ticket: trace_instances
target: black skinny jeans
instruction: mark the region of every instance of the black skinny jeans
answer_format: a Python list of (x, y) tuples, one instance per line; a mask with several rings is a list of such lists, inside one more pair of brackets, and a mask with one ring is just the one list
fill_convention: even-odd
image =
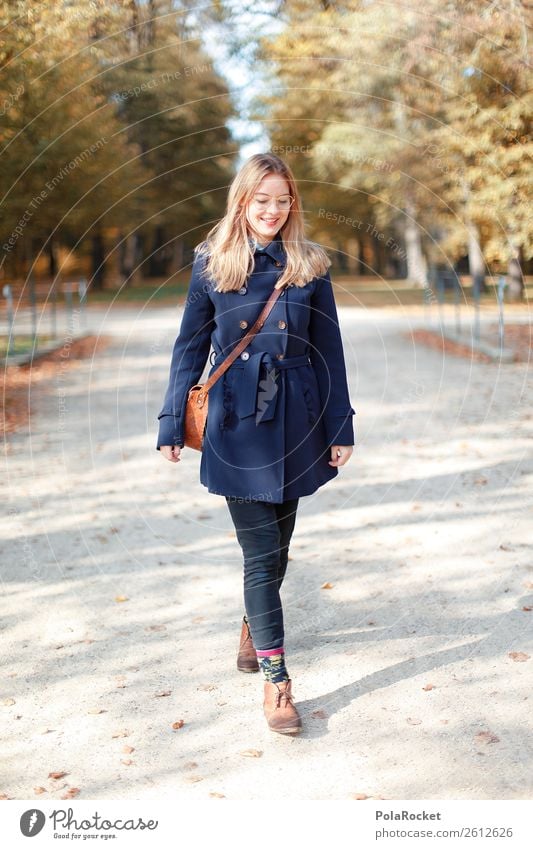
[(246, 501), (233, 496), (225, 496), (244, 557), (244, 603), (255, 650), (264, 650), (283, 647), (284, 643), (283, 613), (279, 591), (286, 572), (289, 546), (295, 523), (299, 498), (293, 499), (277, 504), (260, 501)]

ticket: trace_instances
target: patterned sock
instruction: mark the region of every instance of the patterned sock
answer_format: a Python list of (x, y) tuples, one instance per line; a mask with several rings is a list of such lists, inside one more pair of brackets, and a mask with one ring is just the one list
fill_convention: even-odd
[(289, 675), (285, 663), (285, 656), (283, 648), (260, 651), (256, 651), (258, 661), (264, 675), (265, 680), (274, 683), (278, 683), (289, 680)]

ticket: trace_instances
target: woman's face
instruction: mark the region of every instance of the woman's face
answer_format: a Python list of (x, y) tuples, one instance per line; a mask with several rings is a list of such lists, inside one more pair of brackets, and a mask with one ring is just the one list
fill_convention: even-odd
[(246, 208), (246, 221), (251, 235), (262, 244), (270, 242), (285, 223), (290, 213), (290, 208), (287, 204), (290, 194), (289, 183), (280, 175), (273, 173), (268, 175), (262, 180)]

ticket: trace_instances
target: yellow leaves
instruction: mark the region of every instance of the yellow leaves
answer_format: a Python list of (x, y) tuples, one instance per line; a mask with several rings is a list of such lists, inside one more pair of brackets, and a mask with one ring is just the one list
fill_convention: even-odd
[(263, 753), (261, 750), (251, 749), (247, 749), (240, 752), (240, 755), (244, 757), (248, 757), (257, 758), (261, 757)]
[(69, 774), (66, 772), (56, 771), (58, 772), (50, 772), (47, 777), (54, 779), (54, 780), (58, 780), (67, 775)]
[(329, 582), (326, 582), (319, 588), (324, 589), (332, 589), (334, 585)]
[(224, 794), (215, 791), (211, 791), (209, 794), (210, 797), (217, 798), (226, 798)]
[(134, 747), (126, 745), (122, 747), (122, 752), (126, 754), (130, 754), (134, 751), (135, 751)]
[(120, 603), (126, 602), (129, 601), (129, 597), (123, 595), (119, 595), (114, 598), (115, 602)]
[(33, 788), (35, 794), (38, 795), (48, 792), (44, 787), (39, 786)]
[(183, 719), (180, 719), (172, 724), (172, 728), (175, 730), (177, 730), (183, 727), (185, 723)]
[(16, 701), (12, 698), (6, 698), (1, 701), (2, 706), (10, 706), (16, 704)]
[(112, 739), (119, 738), (127, 737), (130, 735), (130, 731), (126, 729), (123, 729), (112, 734)]

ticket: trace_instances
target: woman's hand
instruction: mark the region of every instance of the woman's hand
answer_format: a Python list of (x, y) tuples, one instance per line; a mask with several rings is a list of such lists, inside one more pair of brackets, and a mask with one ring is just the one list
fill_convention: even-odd
[(353, 446), (339, 446), (335, 445), (331, 447), (331, 459), (328, 464), (337, 467), (344, 465), (349, 459), (353, 452)]
[(180, 453), (181, 449), (180, 446), (174, 445), (176, 446), (160, 446), (160, 451), (166, 459), (170, 461), (175, 463), (180, 461)]

